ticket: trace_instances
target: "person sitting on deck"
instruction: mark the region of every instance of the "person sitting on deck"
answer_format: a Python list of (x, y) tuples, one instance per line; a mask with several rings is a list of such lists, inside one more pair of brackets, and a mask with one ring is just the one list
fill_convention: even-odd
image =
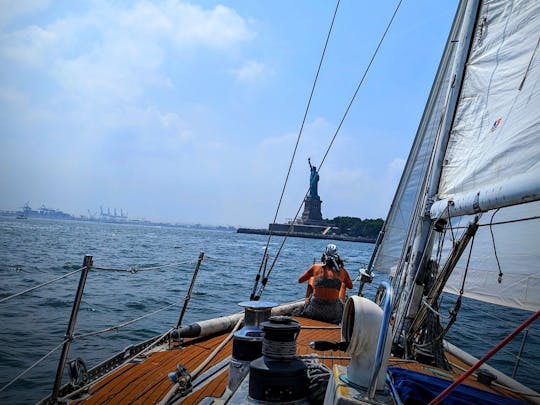
[(314, 319), (338, 324), (341, 320), (344, 306), (344, 301), (346, 288), (352, 289), (353, 285), (348, 273), (344, 267), (342, 261), (337, 252), (337, 247), (333, 244), (328, 244), (321, 258), (322, 263), (313, 264), (306, 272), (299, 277), (298, 282), (301, 283), (308, 281), (308, 289), (305, 306), (300, 315)]

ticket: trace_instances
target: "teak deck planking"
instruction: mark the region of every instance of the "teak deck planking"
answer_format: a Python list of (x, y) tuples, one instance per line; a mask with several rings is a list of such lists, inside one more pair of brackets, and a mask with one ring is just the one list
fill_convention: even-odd
[[(150, 404), (159, 402), (172, 387), (167, 373), (176, 370), (177, 364), (181, 364), (190, 372), (196, 369), (230, 333), (224, 333), (219, 335), (204, 338), (188, 339), (181, 345), (170, 348), (166, 345), (134, 363), (129, 363), (111, 373), (91, 386), (85, 397), (72, 401), (73, 404)], [(317, 354), (330, 369), (336, 364), (348, 365), (347, 352), (315, 352), (308, 346), (311, 341), (318, 340), (341, 341), (340, 329), (338, 326), (306, 318), (294, 317), (303, 326), (297, 339), (297, 351), (298, 355)], [(182, 399), (182, 404), (196, 404), (206, 397), (220, 397), (225, 391), (228, 381), (228, 367), (225, 367), (196, 388), (186, 397)], [(389, 365), (394, 365), (444, 378), (444, 373), (455, 381), (462, 372), (455, 367), (453, 371), (440, 370), (415, 362), (406, 362), (390, 359)], [(208, 365), (202, 371), (200, 375), (232, 355), (232, 340), (230, 340)], [(470, 377), (465, 381), (470, 385), (489, 391), (509, 395), (508, 391), (495, 387), (487, 387), (479, 383), (474, 378)], [(450, 362), (467, 369), (467, 366), (454, 357), (450, 356)]]

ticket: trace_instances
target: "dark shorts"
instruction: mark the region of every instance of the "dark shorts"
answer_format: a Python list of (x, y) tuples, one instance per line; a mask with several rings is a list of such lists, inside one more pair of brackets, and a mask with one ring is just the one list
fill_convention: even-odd
[(344, 306), (343, 302), (339, 299), (333, 300), (327, 300), (318, 298), (311, 296), (309, 300), (305, 305), (303, 310), (300, 316), (331, 323), (338, 324), (341, 322)]

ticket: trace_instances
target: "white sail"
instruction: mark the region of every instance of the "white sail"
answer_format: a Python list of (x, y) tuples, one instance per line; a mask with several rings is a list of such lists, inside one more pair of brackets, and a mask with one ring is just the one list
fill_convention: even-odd
[[(494, 222), (516, 221), (493, 226), (484, 226), (490, 222), (493, 210), (484, 214), (476, 236), (463, 291), (465, 296), (492, 303), (534, 311), (540, 309), (540, 237), (538, 220), (520, 220), (540, 216), (540, 202), (540, 192), (540, 2), (491, 0), (483, 4), (478, 17), (478, 24), (468, 60), (460, 96), (444, 159), (436, 202), (431, 208), (431, 218), (443, 216), (460, 216), (477, 212), (503, 208), (494, 216)], [(458, 294), (461, 288), (467, 258), (462, 257), (444, 290)], [(499, 264), (503, 275), (499, 282)], [(470, 219), (464, 216), (462, 223)]]
[[(418, 221), (425, 216), (420, 201), (436, 201), (431, 208), (431, 219), (447, 216), (457, 217), (502, 208), (495, 216), (495, 222), (507, 219), (518, 220), (540, 215), (540, 186), (540, 1), (517, 1), (489, 0), (482, 3), (477, 16), (458, 99), (453, 108), (448, 96), (455, 72), (451, 67), (461, 56), (453, 38), (464, 38), (461, 34), (466, 27), (464, 7), (460, 6), (445, 53), (408, 161), (385, 225), (383, 238), (374, 261), (373, 270), (388, 273), (392, 267), (403, 263), (404, 251), (416, 240), (429, 246), (426, 229), (412, 237), (411, 231), (419, 231)], [(490, 227), (481, 226), (475, 239), (464, 292), (464, 296), (513, 307), (534, 310), (540, 308), (540, 267), (540, 238), (537, 220), (496, 225), (492, 228), (503, 276), (500, 284)], [(464, 254), (445, 290), (459, 293), (466, 259)], [(447, 146), (439, 141), (444, 134), (443, 123), (454, 110)], [(408, 272), (406, 286), (413, 281), (417, 270), (413, 268)], [(491, 218), (493, 210), (482, 215), (482, 225)], [(438, 160), (438, 146), (444, 151), (443, 159)], [(421, 250), (417, 254), (414, 247), (411, 255), (424, 256)], [(471, 219), (463, 216), (462, 224)], [(426, 195), (428, 188), (434, 194)], [(453, 224), (461, 220), (455, 217)]]
[(421, 191), (425, 185), (425, 181), (432, 153), (442, 120), (448, 108), (448, 97), (454, 76), (453, 66), (457, 55), (458, 45), (455, 40), (459, 35), (466, 7), (460, 7), (457, 12), (437, 74), (405, 168), (384, 226), (384, 235), (381, 244), (376, 248), (377, 253), (371, 269), (380, 273), (389, 273), (398, 263), (402, 254), (404, 242), (408, 237), (408, 230), (412, 226), (411, 222), (416, 219), (414, 214)]
[[(464, 280), (463, 296), (486, 302), (532, 311), (537, 311), (540, 307), (540, 234), (538, 230), (540, 223), (540, 201), (526, 204), (518, 205), (504, 208), (497, 212), (490, 212), (484, 213), (480, 221), (480, 226), (474, 238), (473, 247), (465, 279), (463, 279), (467, 265), (469, 248), (465, 252), (452, 273), (445, 287), (445, 291), (457, 295), (460, 291)], [(470, 217), (462, 217), (461, 221), (453, 220), (454, 226), (463, 226), (469, 222)], [(502, 276), (499, 283), (499, 265)], [(450, 248), (451, 244), (447, 241), (446, 246)], [(451, 234), (447, 232), (447, 240)], [(494, 223), (490, 228), (490, 222)]]
[(540, 1), (516, 1), (490, 0), (481, 7), (476, 31), (466, 69), (465, 76), (443, 164), (438, 193), (439, 202), (432, 207), (432, 217), (438, 217), (450, 201), (455, 205), (454, 215), (470, 213), (540, 199)]

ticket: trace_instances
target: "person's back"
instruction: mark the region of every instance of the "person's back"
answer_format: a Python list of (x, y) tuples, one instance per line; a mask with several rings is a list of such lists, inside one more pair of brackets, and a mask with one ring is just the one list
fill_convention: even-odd
[(343, 302), (340, 298), (344, 297), (346, 288), (352, 288), (352, 282), (348, 273), (342, 265), (342, 261), (337, 254), (337, 249), (334, 244), (329, 244), (325, 250), (322, 258), (324, 263), (314, 264), (303, 274), (298, 278), (299, 283), (309, 280), (308, 294), (311, 286), (313, 292), (307, 301), (304, 308), (302, 315), (308, 317), (334, 323), (340, 323), (343, 310)]

